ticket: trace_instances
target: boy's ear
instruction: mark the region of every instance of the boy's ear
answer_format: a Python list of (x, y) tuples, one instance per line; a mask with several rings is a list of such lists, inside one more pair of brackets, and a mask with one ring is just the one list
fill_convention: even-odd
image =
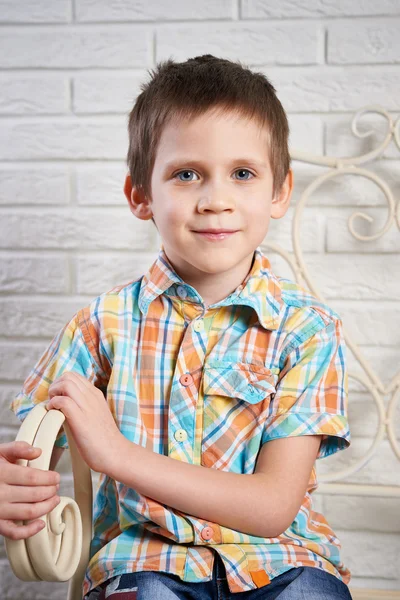
[(148, 220), (152, 218), (153, 214), (148, 200), (145, 196), (142, 190), (132, 186), (130, 174), (127, 173), (123, 189), (129, 205), (131, 212), (138, 218), (144, 220)]
[(277, 219), (283, 217), (286, 213), (288, 209), (291, 195), (293, 188), (293, 172), (290, 167), (283, 184), (280, 190), (276, 192), (274, 197), (272, 201), (271, 210), (271, 217)]

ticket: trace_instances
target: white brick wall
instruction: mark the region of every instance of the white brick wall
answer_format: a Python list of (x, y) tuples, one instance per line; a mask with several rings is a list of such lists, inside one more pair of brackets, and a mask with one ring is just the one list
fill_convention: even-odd
[[(61, 326), (87, 301), (114, 285), (135, 279), (147, 269), (157, 254), (160, 240), (152, 223), (137, 220), (129, 212), (123, 192), (127, 143), (126, 118), (148, 69), (164, 58), (179, 60), (205, 53), (239, 60), (270, 77), (288, 113), (291, 127), (290, 147), (338, 156), (349, 156), (368, 151), (383, 139), (385, 122), (372, 116), (363, 120), (360, 130), (373, 123), (374, 136), (354, 139), (349, 128), (354, 111), (366, 104), (380, 104), (397, 117), (400, 112), (400, 4), (398, 0), (296, 0), (202, 0), (119, 2), (95, 0), (0, 0), (0, 356), (0, 440), (13, 440), (20, 425), (7, 406), (38, 357)], [(400, 365), (399, 327), (400, 317), (399, 232), (393, 225), (386, 235), (368, 244), (354, 240), (347, 228), (347, 219), (357, 210), (364, 210), (374, 218), (373, 223), (355, 222), (359, 232), (370, 235), (384, 226), (389, 212), (384, 197), (368, 179), (345, 177), (330, 182), (313, 195), (303, 213), (301, 241), (307, 266), (324, 298), (342, 315), (346, 329), (383, 382), (388, 383)], [(400, 589), (400, 514), (397, 500), (330, 496), (316, 495), (316, 508), (324, 513), (342, 542), (344, 560), (353, 572), (352, 586)], [(378, 418), (370, 396), (361, 385), (350, 379), (350, 421), (353, 443), (349, 450), (319, 463), (319, 473), (347, 466), (369, 448)], [(0, 582), (3, 600), (38, 599), (66, 596), (66, 584), (29, 584), (18, 581), (10, 572), (2, 545), (0, 549)], [(266, 241), (276, 242), (292, 252), (291, 228), (294, 209), (304, 188), (321, 170), (317, 167), (294, 162), (295, 188), (289, 212), (283, 221), (272, 221)], [(399, 467), (385, 439), (377, 457), (353, 478), (355, 482), (399, 483)], [(395, 198), (400, 198), (399, 154), (393, 144), (372, 169), (389, 183)], [(280, 255), (269, 252), (274, 269), (286, 277), (294, 276)], [(65, 489), (72, 490), (67, 461), (61, 464)], [(349, 353), (350, 369), (362, 372), (355, 358)]]

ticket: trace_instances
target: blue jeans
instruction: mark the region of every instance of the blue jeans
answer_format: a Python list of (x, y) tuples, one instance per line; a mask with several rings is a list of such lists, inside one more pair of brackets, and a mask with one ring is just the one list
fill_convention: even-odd
[[(270, 584), (257, 589), (236, 593), (230, 592), (226, 577), (225, 567), (220, 557), (216, 552), (212, 580), (208, 582), (184, 582), (176, 575), (163, 572), (146, 571), (124, 574), (118, 578), (108, 581), (89, 593), (85, 600), (106, 600), (106, 586), (113, 580), (113, 584), (107, 589), (107, 600), (117, 600), (122, 597), (126, 600), (273, 600), (352, 600), (348, 586), (335, 576), (320, 569), (309, 567), (303, 567), (293, 568), (272, 579)], [(127, 590), (122, 595), (120, 590)]]

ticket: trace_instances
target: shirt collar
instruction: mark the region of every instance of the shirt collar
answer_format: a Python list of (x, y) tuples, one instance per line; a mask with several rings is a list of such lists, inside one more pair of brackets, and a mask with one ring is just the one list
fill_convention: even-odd
[[(231, 305), (244, 305), (252, 307), (257, 313), (259, 321), (264, 328), (273, 330), (278, 328), (279, 316), (282, 304), (282, 295), (281, 287), (277, 278), (272, 271), (270, 263), (259, 246), (257, 247), (252, 268), (242, 283), (228, 297), (213, 305), (214, 308)], [(185, 302), (201, 303), (202, 300), (195, 288), (184, 282), (181, 277), (177, 274), (169, 261), (162, 245), (158, 256), (142, 279), (139, 294), (139, 307), (144, 316), (146, 315), (150, 304), (157, 297), (165, 292), (170, 296), (178, 296), (177, 287), (184, 288), (186, 293)]]

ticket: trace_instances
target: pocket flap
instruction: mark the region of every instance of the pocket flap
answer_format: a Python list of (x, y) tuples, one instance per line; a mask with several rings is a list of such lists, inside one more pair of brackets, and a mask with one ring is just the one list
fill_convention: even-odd
[(250, 363), (234, 363), (227, 361), (213, 361), (211, 362), (206, 362), (203, 368), (203, 383), (205, 395), (216, 395), (242, 399), (250, 403), (258, 403), (267, 396), (276, 392), (273, 375), (271, 370), (264, 366)]

